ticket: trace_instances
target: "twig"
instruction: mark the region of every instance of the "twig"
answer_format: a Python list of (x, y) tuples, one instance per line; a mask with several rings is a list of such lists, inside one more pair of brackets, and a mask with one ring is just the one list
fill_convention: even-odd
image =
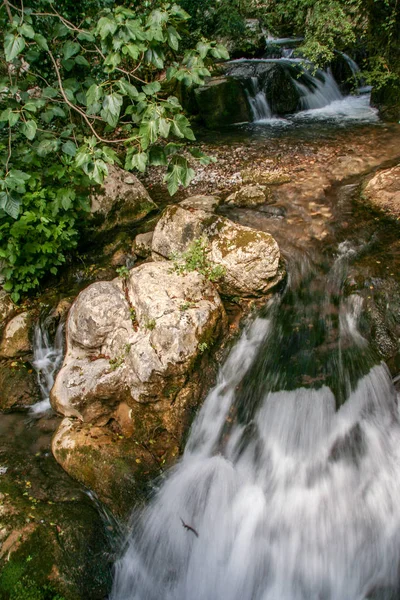
[(63, 87), (61, 76), (57, 63), (51, 51), (49, 49), (48, 53), (53, 63), (55, 69), (60, 91), (67, 105), (73, 110), (80, 114), (95, 136), (98, 140), (104, 143), (113, 144), (118, 143), (122, 143), (130, 140), (130, 138), (111, 140), (102, 137), (97, 133), (85, 112), (71, 102), (69, 100), (67, 96)]
[(3, 0), (3, 3), (6, 9), (10, 23), (12, 24), (13, 22), (12, 14), (11, 12), (10, 5), (8, 1), (9, 0)]
[(5, 166), (6, 175), (7, 175), (9, 171), (8, 168), (11, 157), (12, 151), (11, 142), (12, 144), (12, 137), (11, 126), (9, 125), (8, 145), (8, 154)]

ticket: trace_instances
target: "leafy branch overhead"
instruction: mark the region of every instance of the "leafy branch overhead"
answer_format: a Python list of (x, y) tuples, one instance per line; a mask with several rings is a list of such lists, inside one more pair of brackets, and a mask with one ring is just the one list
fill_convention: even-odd
[[(174, 194), (181, 185), (187, 186), (195, 174), (184, 151), (187, 143), (195, 139), (193, 131), (174, 92), (182, 85), (200, 85), (209, 74), (208, 67), (212, 61), (229, 57), (222, 45), (201, 39), (194, 49), (179, 52), (189, 15), (175, 3), (151, 11), (133, 10), (122, 7), (101, 10), (95, 17), (73, 18), (57, 10), (59, 3), (43, 0), (27, 0), (19, 6), (4, 0), (0, 10), (0, 21), (4, 34), (4, 46), (1, 51), (0, 108), (0, 152), (2, 156), (0, 175), (0, 265), (6, 288), (17, 301), (21, 294), (37, 286), (47, 272), (56, 272), (59, 265), (66, 260), (66, 253), (77, 245), (79, 225), (88, 206), (87, 199), (91, 185), (101, 183), (107, 174), (107, 165), (117, 163), (129, 170), (145, 171), (148, 166), (163, 166), (169, 193)], [(188, 147), (194, 158), (204, 164), (211, 160), (200, 151)], [(105, 0), (99, 0), (99, 4), (111, 4)]]
[(186, 51), (182, 57), (178, 57), (180, 31), (190, 16), (177, 5), (155, 10), (145, 17), (132, 10), (122, 7), (106, 11), (87, 29), (77, 26), (64, 17), (50, 4), (50, 10), (42, 12), (11, 6), (9, 15), (3, 6), (6, 31), (4, 39), (4, 60), (7, 65), (7, 75), (0, 83), (1, 103), (0, 122), (9, 129), (6, 167), (0, 182), (2, 190), (0, 207), (15, 218), (27, 182), (31, 179), (28, 168), (17, 186), (10, 172), (24, 150), (19, 145), (30, 141), (27, 164), (34, 164), (48, 156), (57, 156), (61, 162), (79, 168), (92, 182), (101, 183), (107, 172), (107, 164), (125, 160), (125, 168), (144, 171), (148, 165), (165, 165), (167, 169), (166, 179), (170, 192), (174, 193), (180, 184), (187, 185), (193, 175), (185, 158), (178, 155), (182, 147), (178, 142), (167, 147), (166, 138), (175, 138), (177, 142), (194, 139), (193, 132), (177, 98), (170, 93), (177, 81), (187, 85), (200, 85), (209, 74), (207, 63), (209, 58), (219, 59), (227, 58), (226, 49), (215, 43), (200, 40), (195, 49)]

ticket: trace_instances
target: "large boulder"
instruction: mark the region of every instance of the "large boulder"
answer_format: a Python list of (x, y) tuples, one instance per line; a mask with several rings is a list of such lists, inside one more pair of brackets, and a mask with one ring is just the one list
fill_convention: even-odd
[(251, 121), (251, 110), (248, 102), (244, 85), (239, 80), (229, 77), (211, 78), (206, 85), (196, 89), (195, 94), (200, 116), (207, 127), (212, 128), (217, 128), (223, 126), (243, 122)]
[[(265, 92), (266, 98), (273, 115), (283, 116), (294, 113), (300, 108), (300, 98), (301, 96), (298, 85), (296, 85), (296, 79), (299, 75), (298, 70), (291, 65), (275, 63), (264, 74), (261, 78), (262, 88)], [(302, 77), (298, 80), (302, 82)]]
[(378, 172), (371, 178), (364, 188), (363, 195), (373, 206), (384, 211), (397, 218), (400, 216), (400, 164), (395, 167)]
[(109, 173), (101, 187), (91, 198), (91, 221), (100, 226), (102, 230), (107, 230), (119, 226), (125, 226), (138, 221), (145, 217), (152, 211), (157, 209), (157, 205), (153, 202), (145, 188), (137, 178), (132, 174), (114, 165), (108, 167)]
[(80, 294), (71, 309), (67, 323), (67, 350), (63, 366), (58, 375), (51, 394), (52, 404), (55, 410), (66, 416), (75, 417), (86, 422), (105, 424), (122, 401), (132, 407), (140, 403), (173, 401), (186, 379), (188, 372), (200, 353), (201, 344), (210, 343), (219, 334), (224, 313), (222, 304), (214, 286), (196, 271), (182, 276), (174, 272), (168, 263), (148, 263), (132, 270), (124, 285), (118, 280), (94, 283)]
[[(202, 210), (188, 209), (181, 205), (175, 205), (166, 208), (154, 231), (152, 247), (154, 258), (160, 257), (166, 259), (173, 257), (179, 269), (191, 268), (193, 261), (208, 262), (215, 268), (219, 267), (219, 278), (216, 285), (223, 294), (233, 296), (256, 296), (265, 293), (282, 279), (283, 272), (280, 266), (280, 252), (277, 243), (270, 234), (234, 223), (228, 219)], [(205, 256), (196, 256), (202, 252)]]
[(119, 516), (126, 516), (138, 500), (146, 479), (156, 476), (164, 466), (173, 463), (180, 450), (180, 443), (193, 417), (194, 412), (210, 381), (207, 351), (223, 330), (226, 318), (220, 298), (212, 283), (199, 273), (177, 274), (170, 262), (145, 263), (131, 270), (127, 278), (95, 283), (81, 292), (71, 308), (66, 327), (67, 349), (63, 366), (57, 376), (51, 395), (53, 408), (65, 417), (53, 440), (52, 449), (57, 460), (70, 475), (92, 489)]
[(23, 312), (11, 319), (7, 324), (4, 330), (0, 345), (0, 358), (17, 358), (28, 354), (32, 351), (32, 347), (30, 337), (32, 325), (32, 321), (29, 312)]

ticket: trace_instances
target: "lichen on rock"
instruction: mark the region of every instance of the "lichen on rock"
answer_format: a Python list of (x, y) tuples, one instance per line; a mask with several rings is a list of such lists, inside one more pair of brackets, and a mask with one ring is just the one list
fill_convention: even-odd
[(152, 246), (154, 258), (160, 256), (166, 259), (187, 252), (196, 239), (202, 238), (205, 242), (205, 251), (207, 258), (213, 265), (221, 268), (221, 277), (216, 283), (219, 290), (226, 295), (234, 295), (255, 296), (265, 293), (279, 282), (283, 275), (278, 244), (270, 234), (237, 224), (224, 217), (213, 214), (200, 209), (187, 209), (182, 204), (178, 206), (170, 206), (166, 208), (154, 231)]

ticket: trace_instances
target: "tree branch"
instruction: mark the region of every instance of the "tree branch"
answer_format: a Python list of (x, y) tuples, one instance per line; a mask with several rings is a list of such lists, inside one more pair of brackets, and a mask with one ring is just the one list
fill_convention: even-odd
[(96, 138), (103, 143), (112, 144), (122, 143), (130, 140), (130, 138), (111, 140), (102, 137), (97, 133), (85, 112), (71, 102), (69, 100), (67, 96), (63, 87), (60, 71), (58, 67), (57, 63), (51, 51), (48, 49), (48, 53), (53, 63), (55, 69), (60, 91), (66, 104), (74, 111), (81, 115), (81, 116), (89, 127)]
[(3, 0), (3, 3), (6, 9), (9, 20), (12, 25), (13, 22), (12, 14), (11, 12), (10, 5), (8, 1), (9, 0)]

